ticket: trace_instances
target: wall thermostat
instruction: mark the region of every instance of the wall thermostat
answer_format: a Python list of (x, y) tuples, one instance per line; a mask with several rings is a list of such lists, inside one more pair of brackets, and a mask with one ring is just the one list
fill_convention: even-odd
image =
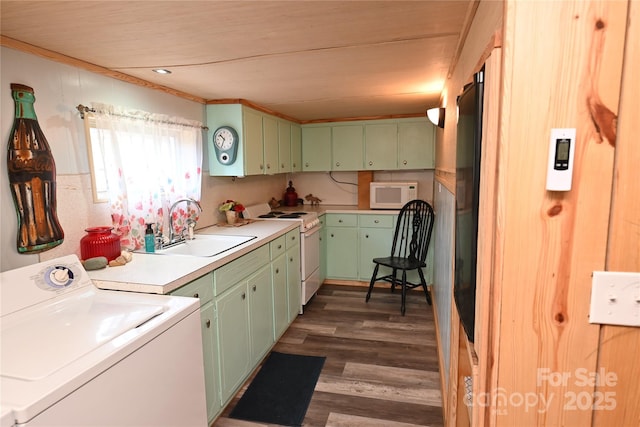
[(556, 129), (551, 129), (551, 134), (549, 148), (546, 189), (552, 191), (568, 191), (571, 189), (576, 137), (576, 128), (558, 128)]

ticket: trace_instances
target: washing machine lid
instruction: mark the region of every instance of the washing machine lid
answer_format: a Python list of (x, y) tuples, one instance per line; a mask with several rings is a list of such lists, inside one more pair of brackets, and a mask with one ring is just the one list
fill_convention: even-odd
[(138, 301), (125, 301), (122, 296), (107, 292), (100, 292), (89, 286), (68, 294), (65, 298), (49, 301), (3, 317), (1, 326), (2, 344), (0, 366), (1, 376), (28, 381), (36, 381), (46, 377), (88, 353), (163, 313), (164, 309), (163, 305), (142, 303)]

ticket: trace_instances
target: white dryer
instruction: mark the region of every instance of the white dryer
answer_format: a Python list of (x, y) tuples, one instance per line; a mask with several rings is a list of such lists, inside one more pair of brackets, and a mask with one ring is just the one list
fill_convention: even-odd
[(11, 420), (15, 426), (93, 426), (108, 427), (115, 426), (207, 426), (207, 420), (199, 304), (197, 299), (102, 290), (95, 288), (77, 257), (72, 255), (6, 272), (0, 274), (1, 313), (0, 405), (3, 426)]

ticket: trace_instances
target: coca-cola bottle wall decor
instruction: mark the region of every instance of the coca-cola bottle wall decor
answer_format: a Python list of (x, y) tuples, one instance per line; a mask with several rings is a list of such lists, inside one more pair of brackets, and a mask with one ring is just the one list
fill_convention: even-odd
[(15, 103), (15, 117), (8, 143), (7, 158), (9, 181), (18, 219), (17, 247), (18, 253), (36, 253), (48, 250), (62, 243), (64, 238), (64, 233), (57, 218), (56, 203), (56, 172), (54, 159), (47, 141), (38, 123), (34, 108), (35, 98), (33, 88), (19, 84), (11, 84), (12, 95)]

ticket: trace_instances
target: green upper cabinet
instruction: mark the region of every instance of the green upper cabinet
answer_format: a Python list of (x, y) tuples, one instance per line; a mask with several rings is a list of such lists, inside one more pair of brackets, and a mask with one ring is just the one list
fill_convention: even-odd
[(331, 127), (323, 126), (315, 127), (302, 127), (302, 149), (303, 171), (331, 171)]
[(282, 120), (278, 120), (278, 151), (279, 159), (277, 172), (282, 173), (291, 172), (292, 170), (291, 159), (292, 143), (291, 132), (292, 126), (289, 122)]
[(243, 127), (245, 138), (244, 137), (245, 159), (245, 175), (258, 175), (264, 173), (264, 165), (263, 120), (262, 116), (259, 112), (245, 108), (243, 108)]
[(370, 120), (347, 122), (334, 122), (302, 125), (302, 141), (303, 171), (323, 171), (390, 170), (433, 169), (435, 165), (435, 127), (424, 117)]
[(388, 170), (397, 168), (398, 134), (398, 127), (396, 123), (383, 123), (379, 124), (365, 124), (365, 162), (364, 166), (366, 170)]
[(293, 123), (291, 125), (291, 148), (290, 152), (291, 172), (298, 172), (302, 171), (302, 130), (300, 125)]
[(278, 173), (279, 165), (279, 131), (277, 118), (276, 120), (273, 116), (262, 115), (263, 129), (263, 145), (264, 149), (263, 154), (263, 170), (265, 174), (273, 174)]
[(398, 169), (433, 169), (435, 166), (435, 127), (425, 119), (420, 121), (400, 122), (398, 125)]
[[(301, 156), (300, 141), (300, 129), (298, 125), (240, 104), (213, 104), (207, 106), (207, 124), (209, 128), (207, 144), (209, 153), (209, 168), (211, 176), (238, 176), (272, 174), (288, 172), (295, 170), (292, 165), (292, 155), (299, 169)], [(213, 140), (214, 133), (220, 126), (229, 126), (235, 129), (238, 135), (237, 149), (235, 160), (226, 162), (221, 161)], [(296, 145), (292, 147), (292, 139)]]
[(342, 125), (332, 127), (332, 161), (331, 170), (336, 171), (355, 171), (363, 169), (363, 125)]

